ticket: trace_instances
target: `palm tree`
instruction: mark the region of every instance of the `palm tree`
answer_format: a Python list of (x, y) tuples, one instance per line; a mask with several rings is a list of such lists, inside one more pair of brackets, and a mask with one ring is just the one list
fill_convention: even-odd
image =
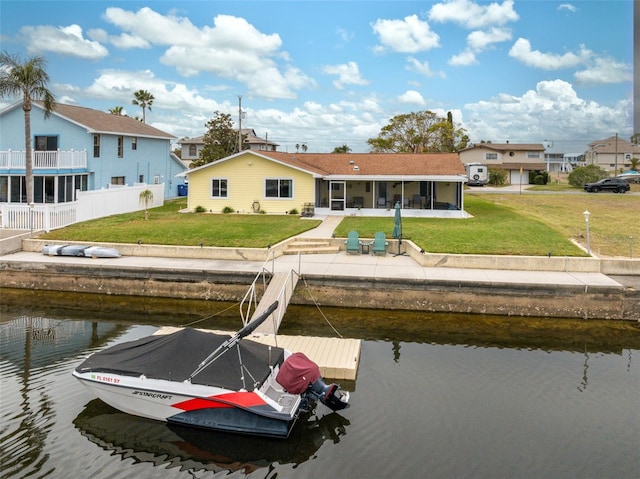
[(115, 115), (119, 115), (119, 116), (123, 114), (123, 107), (121, 106), (116, 106), (114, 107), (109, 109), (109, 113)]
[(154, 99), (154, 97), (149, 91), (145, 90), (139, 90), (134, 93), (135, 98), (132, 100), (132, 104), (138, 106), (142, 108), (143, 115), (142, 122), (146, 124), (146, 109), (148, 108), (150, 112)]
[(141, 204), (144, 204), (145, 208), (145, 220), (149, 220), (148, 211), (148, 207), (149, 203), (153, 202), (153, 193), (150, 189), (145, 189), (145, 190), (141, 192), (139, 196), (139, 200)]
[(33, 100), (39, 100), (43, 102), (45, 119), (49, 116), (56, 106), (55, 99), (52, 93), (47, 87), (49, 76), (46, 71), (46, 62), (43, 57), (37, 56), (29, 58), (23, 63), (17, 55), (13, 55), (3, 52), (0, 56), (0, 97), (11, 96), (22, 96), (25, 121), (25, 161), (26, 195), (27, 204), (33, 204), (34, 188), (30, 116)]

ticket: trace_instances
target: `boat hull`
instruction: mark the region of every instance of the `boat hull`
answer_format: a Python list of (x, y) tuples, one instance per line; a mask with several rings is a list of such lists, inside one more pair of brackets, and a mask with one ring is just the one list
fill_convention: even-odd
[(74, 371), (73, 375), (97, 397), (114, 408), (129, 414), (176, 424), (220, 431), (287, 438), (298, 416), (301, 404), (299, 395), (286, 395), (291, 407), (282, 407), (261, 391), (231, 391), (221, 388), (181, 382), (148, 379), (143, 377), (128, 377), (115, 374), (81, 373)]

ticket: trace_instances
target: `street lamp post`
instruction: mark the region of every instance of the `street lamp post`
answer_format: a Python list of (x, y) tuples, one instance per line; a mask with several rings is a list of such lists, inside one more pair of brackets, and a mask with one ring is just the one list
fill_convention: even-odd
[(590, 213), (587, 209), (583, 213), (585, 219), (586, 227), (586, 236), (587, 252), (591, 257), (590, 238), (589, 221)]

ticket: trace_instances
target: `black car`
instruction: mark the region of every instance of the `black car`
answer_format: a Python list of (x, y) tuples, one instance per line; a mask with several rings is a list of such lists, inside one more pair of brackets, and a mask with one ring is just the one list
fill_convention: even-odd
[(630, 190), (629, 183), (625, 180), (618, 178), (605, 178), (593, 183), (589, 183), (584, 185), (584, 190), (587, 192), (592, 192), (596, 193), (600, 191), (611, 191), (617, 193), (624, 193)]

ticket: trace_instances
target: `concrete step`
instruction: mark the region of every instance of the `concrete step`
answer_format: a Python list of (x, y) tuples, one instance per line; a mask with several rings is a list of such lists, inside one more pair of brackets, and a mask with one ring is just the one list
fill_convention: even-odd
[(300, 253), (305, 254), (333, 254), (339, 252), (339, 247), (335, 245), (331, 245), (331, 241), (315, 240), (296, 240), (291, 243), (284, 249), (283, 254), (287, 254), (291, 255)]

